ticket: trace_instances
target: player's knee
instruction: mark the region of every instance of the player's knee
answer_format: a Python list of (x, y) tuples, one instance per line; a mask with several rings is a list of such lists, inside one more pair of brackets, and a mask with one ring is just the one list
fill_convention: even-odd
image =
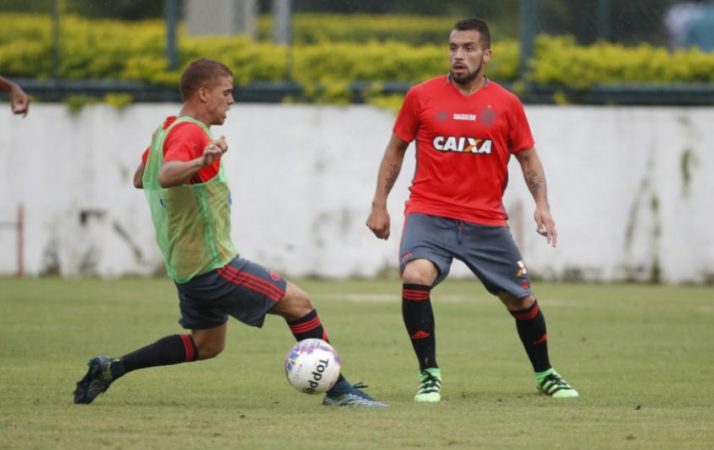
[(407, 265), (402, 273), (402, 281), (406, 284), (416, 284), (428, 286), (432, 285), (438, 273), (437, 271), (431, 262), (424, 260), (420, 260), (407, 264)]
[(535, 301), (535, 297), (533, 295), (529, 295), (524, 297), (517, 297), (505, 291), (501, 291), (498, 295), (499, 298), (508, 309), (512, 311), (515, 311), (527, 309), (531, 307)]
[(223, 351), (225, 344), (224, 342), (205, 342), (200, 344), (198, 349), (199, 359), (203, 360), (208, 359), (214, 358), (220, 354)]
[(303, 317), (315, 308), (308, 294), (293, 284), (289, 284), (284, 296), (273, 311), (289, 321), (297, 320)]

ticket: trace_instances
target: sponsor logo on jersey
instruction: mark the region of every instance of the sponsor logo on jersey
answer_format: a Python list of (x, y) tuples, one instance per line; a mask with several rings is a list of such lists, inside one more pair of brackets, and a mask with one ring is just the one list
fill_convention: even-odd
[(454, 113), (453, 115), (453, 119), (459, 121), (476, 121), (477, 117), (475, 114), (466, 114)]
[(483, 139), (468, 137), (442, 136), (436, 136), (433, 140), (433, 146), (436, 150), (468, 153), (487, 154), (491, 154), (492, 148), (492, 140), (488, 139)]
[(436, 116), (436, 120), (439, 121), (443, 121), (448, 120), (448, 115), (446, 111), (440, 111)]
[(487, 105), (489, 106), (479, 114), (478, 118), (480, 122), (486, 125), (492, 125), (495, 120), (496, 116), (496, 112), (492, 109), (491, 105)]

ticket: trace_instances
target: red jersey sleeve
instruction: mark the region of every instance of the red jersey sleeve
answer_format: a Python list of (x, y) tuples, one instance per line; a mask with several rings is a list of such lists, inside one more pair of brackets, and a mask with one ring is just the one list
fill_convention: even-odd
[(210, 140), (200, 127), (193, 123), (187, 122), (176, 125), (169, 133), (164, 142), (164, 161), (188, 161), (197, 158), (203, 154), (203, 150)]
[(514, 96), (510, 106), (510, 121), (511, 121), (508, 138), (509, 149), (511, 153), (517, 153), (534, 147), (534, 141), (530, 127), (522, 104), (518, 98)]
[[(176, 125), (169, 133), (164, 143), (164, 162), (171, 161), (189, 161), (201, 156), (206, 146), (210, 142), (210, 138), (206, 134), (201, 127), (193, 123), (187, 122)], [(220, 168), (220, 157), (210, 165), (199, 170), (196, 175), (189, 180), (188, 184), (202, 183), (208, 181), (218, 173)]]
[(418, 97), (414, 89), (409, 89), (405, 97), (398, 116), (393, 128), (393, 133), (401, 140), (406, 143), (413, 141), (416, 137), (419, 126), (419, 107)]
[(150, 149), (150, 147), (147, 147), (144, 151), (141, 157), (141, 160), (142, 164), (146, 165), (146, 161), (147, 162)]

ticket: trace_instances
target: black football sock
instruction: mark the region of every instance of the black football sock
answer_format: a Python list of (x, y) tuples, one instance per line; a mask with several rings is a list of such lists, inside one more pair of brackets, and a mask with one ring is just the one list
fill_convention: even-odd
[(541, 372), (551, 368), (548, 354), (546, 325), (544, 317), (538, 306), (537, 301), (526, 310), (509, 311), (515, 319), (518, 333), (528, 356), (533, 366), (535, 372)]
[(431, 286), (404, 283), (402, 293), (402, 311), (403, 319), (413, 347), (419, 363), (420, 370), (438, 367), (436, 359), (435, 334), (435, 322), (430, 297)]
[(164, 337), (153, 343), (123, 356), (111, 364), (110, 368), (113, 378), (118, 378), (126, 373), (139, 369), (158, 366), (171, 365), (186, 362), (191, 362), (198, 359), (198, 350), (192, 336), (187, 334), (182, 335), (172, 335)]
[(301, 318), (287, 323), (296, 340), (300, 341), (311, 338), (321, 339), (329, 343), (328, 337), (322, 325), (315, 308)]
[[(329, 338), (321, 323), (321, 321), (315, 309), (314, 309), (301, 318), (291, 322), (287, 322), (290, 329), (297, 341), (313, 338), (321, 339), (329, 343)], [(339, 377), (332, 389), (327, 392), (332, 392), (334, 388), (340, 385), (340, 388), (344, 388), (342, 381), (346, 381), (341, 372)]]

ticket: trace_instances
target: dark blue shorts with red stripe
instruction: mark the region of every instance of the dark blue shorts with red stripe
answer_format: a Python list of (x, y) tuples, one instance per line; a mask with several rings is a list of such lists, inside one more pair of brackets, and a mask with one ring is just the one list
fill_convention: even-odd
[(237, 256), (230, 263), (223, 267), (198, 276), (185, 283), (177, 284), (181, 316), (179, 322), (185, 329), (206, 329), (219, 326), (226, 322), (229, 315), (250, 326), (262, 327), (266, 314), (284, 297), (287, 281), (278, 274), (260, 265)]

